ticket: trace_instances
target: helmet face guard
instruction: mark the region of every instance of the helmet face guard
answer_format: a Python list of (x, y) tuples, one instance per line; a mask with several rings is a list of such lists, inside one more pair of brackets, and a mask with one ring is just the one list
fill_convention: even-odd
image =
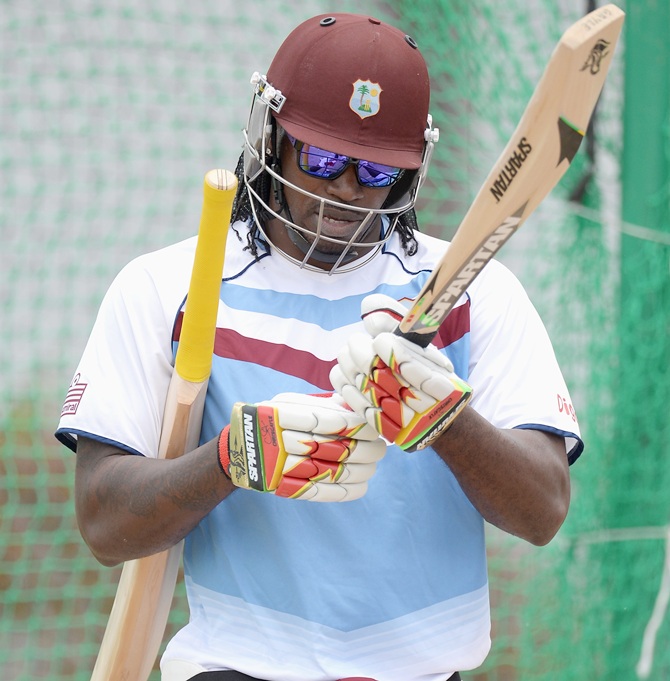
[[(414, 208), (419, 189), (425, 180), (434, 145), (439, 136), (428, 113), (429, 88), (427, 70), (413, 40), (399, 31), (376, 20), (356, 15), (336, 14), (311, 19), (298, 26), (278, 50), (267, 77), (255, 73), (252, 79), (254, 90), (249, 117), (244, 133), (244, 178), (256, 223), (266, 240), (283, 255), (299, 266), (317, 271), (342, 272), (357, 268), (369, 261), (392, 235), (401, 214)], [(406, 169), (392, 186), (382, 208), (362, 208), (319, 197), (284, 179), (279, 161), (281, 143), (285, 132), (307, 144), (330, 150), (340, 155)], [(347, 240), (322, 235), (324, 209), (330, 206), (361, 215), (361, 221), (355, 233)], [(307, 229), (293, 221), (283, 195), (284, 186), (319, 202), (317, 230)], [(268, 236), (264, 221), (269, 216), (282, 222), (294, 244), (304, 256), (299, 260), (278, 248)], [(270, 197), (258, 194), (256, 181), (264, 172), (269, 176), (276, 201), (275, 209), (270, 204)], [(360, 61), (377, 65), (375, 69), (361, 67)], [(362, 81), (361, 70), (368, 72), (368, 79)], [(327, 241), (337, 245), (322, 250)], [(380, 235), (375, 239), (371, 234), (376, 228)], [(315, 92), (315, 78), (322, 87)]]

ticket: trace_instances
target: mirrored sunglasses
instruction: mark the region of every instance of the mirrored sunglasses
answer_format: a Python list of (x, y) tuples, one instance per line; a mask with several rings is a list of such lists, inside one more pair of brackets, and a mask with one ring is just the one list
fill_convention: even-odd
[(373, 162), (353, 158), (323, 149), (298, 140), (286, 133), (288, 139), (296, 150), (298, 167), (304, 172), (311, 176), (323, 179), (334, 179), (343, 174), (349, 165), (354, 165), (358, 182), (361, 186), (378, 188), (391, 186), (402, 176), (403, 169)]

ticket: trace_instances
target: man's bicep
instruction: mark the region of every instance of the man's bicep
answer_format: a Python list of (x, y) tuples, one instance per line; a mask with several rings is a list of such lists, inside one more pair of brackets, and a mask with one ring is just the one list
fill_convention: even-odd
[(509, 431), (514, 437), (521, 438), (533, 446), (539, 456), (547, 456), (554, 459), (567, 469), (567, 460), (565, 438), (555, 433), (539, 428), (514, 428)]

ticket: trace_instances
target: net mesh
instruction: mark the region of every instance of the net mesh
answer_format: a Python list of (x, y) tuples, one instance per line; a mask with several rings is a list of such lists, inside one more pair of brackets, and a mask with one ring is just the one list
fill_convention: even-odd
[[(0, 334), (0, 655), (3, 679), (89, 679), (121, 571), (98, 566), (79, 536), (73, 510), (74, 459), (53, 438), (60, 405), (105, 290), (118, 270), (132, 257), (194, 234), (200, 218), (202, 175), (211, 167), (235, 168), (250, 97), (249, 74), (266, 69), (281, 40), (298, 21), (329, 9), (320, 0), (182, 3), (177, 0), (63, 0), (44, 4), (0, 0), (0, 295), (3, 319)], [(489, 545), (494, 643), (485, 666), (463, 678), (484, 681), (670, 678), (670, 531), (668, 491), (670, 480), (670, 348), (670, 160), (668, 83), (646, 81), (669, 70), (669, 50), (662, 36), (670, 21), (663, 3), (639, 2), (629, 9), (628, 30), (599, 105), (595, 127), (563, 181), (500, 254), (524, 283), (550, 331), (578, 411), (588, 449), (573, 469), (573, 502), (568, 519), (553, 543), (538, 549), (490, 528)], [(423, 231), (449, 238), (515, 126), (562, 30), (591, 8), (586, 2), (540, 0), (536, 3), (453, 0), (367, 2), (366, 10), (398, 25), (416, 38), (430, 66), (433, 82), (432, 115), (442, 134), (418, 213)], [(181, 579), (167, 630), (168, 638), (187, 618)], [(626, 122), (644, 115), (648, 142), (643, 147)], [(338, 10), (361, 11), (351, 2), (339, 2)], [(653, 46), (655, 69), (643, 58)]]

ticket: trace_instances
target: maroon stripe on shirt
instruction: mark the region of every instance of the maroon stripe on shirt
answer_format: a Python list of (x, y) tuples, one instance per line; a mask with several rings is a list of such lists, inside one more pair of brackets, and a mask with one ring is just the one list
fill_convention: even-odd
[[(329, 377), (330, 370), (336, 363), (336, 359), (329, 361), (322, 360), (308, 352), (292, 348), (285, 345), (246, 337), (233, 330), (224, 328), (217, 328), (215, 337), (214, 350), (214, 355), (224, 358), (247, 362), (273, 369), (285, 374), (300, 378), (311, 384), (316, 385), (319, 389), (331, 391), (332, 387)], [(184, 313), (180, 313), (175, 324), (173, 336), (173, 341), (179, 341)]]
[[(304, 380), (323, 390), (332, 390), (329, 374), (337, 360), (325, 361), (308, 352), (296, 349), (283, 345), (246, 337), (231, 329), (217, 328), (215, 337), (214, 354), (219, 357), (248, 362), (267, 367)], [(433, 342), (440, 350), (461, 338), (470, 331), (470, 303), (469, 298), (466, 303), (453, 310), (441, 326)], [(174, 328), (173, 341), (179, 341), (184, 313), (180, 313)]]
[(300, 378), (314, 385), (323, 390), (331, 391), (332, 387), (329, 377), (330, 370), (336, 363), (336, 359), (329, 361), (322, 360), (310, 353), (283, 345), (246, 337), (232, 330), (217, 328), (215, 340), (214, 354), (220, 357), (249, 362), (276, 370), (288, 375)]

